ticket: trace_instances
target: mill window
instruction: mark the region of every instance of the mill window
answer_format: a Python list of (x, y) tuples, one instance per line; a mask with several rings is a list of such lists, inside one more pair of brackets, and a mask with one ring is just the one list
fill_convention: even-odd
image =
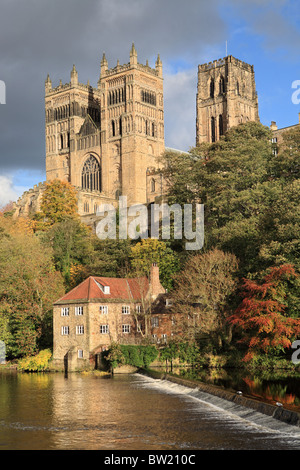
[(62, 326), (61, 330), (61, 334), (64, 335), (69, 335), (69, 326)]
[(83, 306), (76, 306), (75, 309), (75, 314), (76, 316), (80, 316), (83, 315)]
[(122, 327), (122, 333), (130, 333), (130, 325), (128, 324), (123, 324)]
[(69, 316), (69, 307), (63, 307), (61, 310), (61, 316)]
[(99, 310), (101, 314), (108, 314), (108, 306), (106, 305), (100, 305)]
[(100, 334), (108, 334), (109, 332), (109, 325), (105, 324), (104, 325), (100, 325)]

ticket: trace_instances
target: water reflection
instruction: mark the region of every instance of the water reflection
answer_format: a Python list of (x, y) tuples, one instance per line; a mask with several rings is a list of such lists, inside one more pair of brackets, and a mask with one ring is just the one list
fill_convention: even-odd
[(217, 385), (233, 391), (241, 390), (245, 396), (249, 396), (269, 403), (274, 404), (278, 402), (285, 406), (285, 408), (300, 412), (300, 374), (298, 373), (289, 376), (288, 373), (280, 372), (274, 372), (258, 371), (252, 373), (243, 369), (204, 369), (200, 371), (177, 369), (176, 373), (182, 376), (193, 378), (209, 384)]
[(63, 374), (24, 374), (0, 372), (0, 449), (29, 449), (33, 450), (61, 449), (142, 450), (195, 449), (300, 449), (300, 436), (297, 429), (291, 434), (271, 431), (264, 426), (258, 427), (215, 406), (211, 406), (180, 386), (135, 375), (117, 375), (112, 378), (102, 378), (74, 373), (65, 378)]

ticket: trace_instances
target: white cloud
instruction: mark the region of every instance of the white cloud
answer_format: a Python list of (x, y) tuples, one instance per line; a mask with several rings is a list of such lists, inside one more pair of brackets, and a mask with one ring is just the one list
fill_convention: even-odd
[(0, 207), (3, 207), (11, 201), (16, 201), (22, 194), (25, 190), (26, 188), (14, 185), (13, 180), (12, 178), (8, 176), (0, 175)]
[(175, 74), (165, 74), (164, 83), (164, 105), (166, 112), (165, 121), (166, 146), (173, 147), (185, 151), (194, 146), (196, 137), (196, 129), (195, 125), (196, 119), (196, 101), (197, 79), (197, 69), (193, 69), (182, 71)]

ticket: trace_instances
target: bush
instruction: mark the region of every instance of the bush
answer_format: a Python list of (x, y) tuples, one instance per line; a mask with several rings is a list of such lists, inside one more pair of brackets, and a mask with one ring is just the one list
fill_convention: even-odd
[(223, 368), (227, 363), (227, 357), (218, 355), (207, 354), (205, 357), (207, 361), (207, 366), (210, 368)]
[(160, 351), (160, 360), (162, 361), (167, 360), (171, 361), (178, 358), (181, 363), (192, 365), (199, 362), (200, 358), (199, 347), (195, 343), (179, 342), (171, 342)]
[(52, 356), (50, 349), (46, 349), (41, 351), (37, 354), (38, 355), (22, 358), (24, 359), (19, 360), (18, 365), (18, 369), (24, 371), (43, 371), (47, 369), (48, 367), (49, 362)]
[(148, 346), (126, 345), (113, 344), (105, 357), (109, 364), (114, 368), (118, 366), (123, 364), (130, 365), (136, 367), (142, 368), (146, 368), (157, 358), (158, 352), (155, 346)]

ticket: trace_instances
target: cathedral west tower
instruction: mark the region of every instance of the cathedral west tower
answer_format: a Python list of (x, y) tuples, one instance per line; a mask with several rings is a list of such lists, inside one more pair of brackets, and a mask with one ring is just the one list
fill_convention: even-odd
[(71, 73), (70, 82), (53, 88), (49, 75), (45, 83), (46, 181), (57, 179), (70, 182), (78, 191), (79, 211), (80, 215), (93, 214), (101, 203), (115, 203), (120, 195), (127, 196), (128, 204), (139, 203), (145, 204), (155, 199), (155, 180), (151, 187), (148, 176), (157, 166), (156, 158), (164, 152), (164, 117), (162, 63), (158, 55), (154, 68), (149, 67), (148, 62), (144, 65), (138, 63), (136, 47), (132, 44), (129, 63), (121, 66), (118, 61), (116, 66), (110, 69), (104, 53), (101, 61), (100, 74), (97, 88), (79, 82), (77, 70), (74, 65)]

